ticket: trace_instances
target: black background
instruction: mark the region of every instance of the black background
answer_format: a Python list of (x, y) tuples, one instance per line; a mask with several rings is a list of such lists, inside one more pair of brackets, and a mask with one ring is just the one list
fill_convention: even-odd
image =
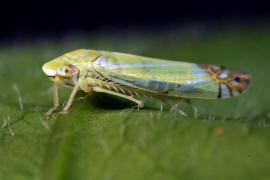
[(205, 24), (210, 23), (226, 23), (230, 22), (243, 24), (251, 22), (267, 22), (270, 14), (270, 9), (268, 5), (255, 1), (250, 3), (244, 2), (224, 2), (220, 1), (215, 3), (211, 2), (200, 1), (200, 3), (191, 1), (180, 1), (176, 2), (164, 1), (160, 2), (156, 1), (147, 1), (143, 2), (135, 1), (123, 1), (119, 2), (111, 1), (90, 1), (82, 2), (78, 1), (68, 2), (31, 1), (25, 2), (7, 2), (1, 6), (0, 13), (0, 18), (1, 22), (0, 29), (0, 40), (7, 40), (25, 37), (30, 38), (39, 38), (45, 36), (62, 36), (68, 33), (77, 32), (83, 32), (90, 33), (112, 28), (118, 30), (132, 29), (136, 28), (141, 30), (165, 28), (172, 25), (177, 26), (184, 26), (190, 23), (201, 23)]

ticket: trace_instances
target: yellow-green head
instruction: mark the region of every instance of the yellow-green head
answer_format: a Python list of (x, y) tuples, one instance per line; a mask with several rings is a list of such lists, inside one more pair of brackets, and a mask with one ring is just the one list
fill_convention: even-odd
[(42, 68), (44, 72), (52, 81), (62, 85), (73, 86), (76, 82), (80, 72), (82, 69), (87, 68), (88, 64), (94, 59), (98, 57), (99, 55), (98, 51), (82, 49), (77, 50), (73, 51), (67, 53), (48, 62), (44, 64)]
[(90, 57), (86, 50), (81, 49), (83, 50), (78, 50), (67, 53), (48, 62), (44, 64), (42, 68), (44, 72), (53, 82), (64, 85), (70, 86), (74, 86), (75, 82), (76, 81), (80, 71), (80, 67), (81, 67), (84, 60), (88, 57), (90, 61)]
[(55, 59), (44, 64), (42, 68), (45, 74), (53, 81), (60, 84), (71, 86), (73, 86), (75, 82), (74, 81), (76, 80), (79, 73), (79, 70), (74, 66), (70, 64), (66, 63), (62, 63)]

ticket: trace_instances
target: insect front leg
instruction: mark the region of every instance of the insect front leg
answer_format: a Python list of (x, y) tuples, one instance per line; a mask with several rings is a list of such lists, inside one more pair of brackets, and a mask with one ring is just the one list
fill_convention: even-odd
[(129, 96), (113, 91), (109, 90), (99, 87), (93, 87), (93, 91), (97, 92), (101, 92), (110, 94), (124, 98), (134, 102), (139, 105), (138, 106), (138, 107), (143, 108), (144, 104), (144, 102), (136, 99), (131, 96)]
[(53, 96), (54, 106), (48, 110), (47, 114), (46, 112), (46, 116), (48, 119), (53, 112), (54, 111), (58, 108), (59, 104), (58, 88), (58, 87), (56, 83), (54, 83), (53, 86)]

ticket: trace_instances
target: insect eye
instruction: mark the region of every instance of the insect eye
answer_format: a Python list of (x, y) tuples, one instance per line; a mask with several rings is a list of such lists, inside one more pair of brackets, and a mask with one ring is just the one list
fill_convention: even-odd
[(69, 69), (65, 69), (65, 73), (68, 73), (69, 71)]
[(234, 80), (234, 81), (239, 82), (240, 82), (240, 78), (238, 77), (237, 76)]

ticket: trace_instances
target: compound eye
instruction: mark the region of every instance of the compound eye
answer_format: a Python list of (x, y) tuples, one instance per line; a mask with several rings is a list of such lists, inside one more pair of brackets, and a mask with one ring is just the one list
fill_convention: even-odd
[(60, 67), (57, 71), (57, 73), (59, 76), (68, 77), (75, 75), (79, 72), (78, 71), (74, 66), (70, 65), (66, 65), (62, 67)]

